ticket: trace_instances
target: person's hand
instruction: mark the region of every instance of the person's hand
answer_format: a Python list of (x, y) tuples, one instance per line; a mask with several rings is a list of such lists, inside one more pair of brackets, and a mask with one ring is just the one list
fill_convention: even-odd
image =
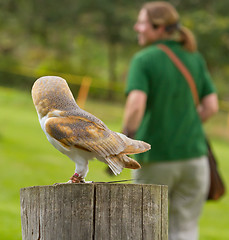
[(136, 132), (134, 131), (130, 131), (126, 128), (125, 127), (122, 131), (123, 134), (130, 138), (134, 139), (135, 135)]

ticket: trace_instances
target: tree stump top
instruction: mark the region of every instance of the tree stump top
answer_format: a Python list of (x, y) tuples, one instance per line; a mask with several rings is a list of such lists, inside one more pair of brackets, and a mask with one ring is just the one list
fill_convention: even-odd
[(168, 207), (167, 186), (144, 184), (93, 183), (92, 183), (86, 184), (60, 184), (49, 186), (36, 186), (21, 189), (21, 209), (22, 231), (23, 240), (41, 239), (50, 240), (48, 239), (62, 240), (81, 239), (90, 240), (135, 239), (139, 240), (146, 239), (164, 240), (168, 238), (167, 227), (168, 229)]

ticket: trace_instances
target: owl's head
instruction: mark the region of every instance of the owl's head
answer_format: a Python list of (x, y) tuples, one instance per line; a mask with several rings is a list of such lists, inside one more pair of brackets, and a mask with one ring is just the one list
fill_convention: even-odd
[(45, 76), (36, 80), (32, 88), (32, 96), (34, 104), (39, 115), (41, 117), (45, 116), (49, 112), (54, 110), (67, 111), (78, 108), (78, 107), (66, 81), (63, 78), (55, 76)]

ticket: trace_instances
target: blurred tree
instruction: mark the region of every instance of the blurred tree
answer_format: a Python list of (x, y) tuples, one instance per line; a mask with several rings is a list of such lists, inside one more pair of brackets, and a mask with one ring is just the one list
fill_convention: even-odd
[[(117, 65), (117, 49), (119, 43), (125, 44), (127, 42), (133, 42), (133, 35), (132, 26), (137, 14), (139, 8), (143, 1), (123, 0), (89, 0), (87, 1), (81, 1), (79, 9), (82, 15), (82, 22), (83, 22), (85, 15), (90, 22), (89, 25), (89, 28), (81, 29), (87, 33), (94, 35), (106, 42), (107, 47), (108, 65), (108, 70), (109, 88), (110, 90), (114, 89), (114, 85), (117, 80), (116, 63)], [(109, 91), (108, 98), (112, 97), (112, 91)]]
[[(0, 43), (0, 70), (6, 70), (15, 66), (19, 68), (24, 65), (28, 65), (39, 70), (42, 68), (58, 72), (61, 71), (78, 74), (89, 74), (93, 76), (106, 79), (107, 74), (110, 84), (110, 89), (114, 88), (117, 81), (122, 78), (123, 70), (127, 68), (130, 56), (133, 54), (133, 49), (137, 49), (136, 38), (133, 28), (140, 6), (147, 1), (139, 0), (57, 0), (53, 1), (49, 0), (2, 0), (0, 3), (0, 30), (1, 34)], [(200, 51), (203, 53), (209, 65), (211, 72), (216, 74), (217, 80), (229, 78), (229, 60), (227, 56), (229, 45), (229, 18), (227, 12), (228, 0), (215, 1), (211, 0), (170, 0), (176, 6), (181, 16), (181, 23), (192, 29), (197, 38)], [(118, 65), (121, 61), (122, 66)]]

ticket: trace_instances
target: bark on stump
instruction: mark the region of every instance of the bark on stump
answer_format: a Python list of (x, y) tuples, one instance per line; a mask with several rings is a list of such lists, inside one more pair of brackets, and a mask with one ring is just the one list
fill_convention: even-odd
[(20, 194), (21, 206), (22, 236), (23, 240), (100, 240), (126, 240), (130, 239), (135, 240), (168, 240), (168, 207), (167, 186), (142, 184), (123, 184), (93, 183), (91, 184), (64, 184), (49, 186), (38, 186), (25, 188), (21, 189), (21, 196)]

